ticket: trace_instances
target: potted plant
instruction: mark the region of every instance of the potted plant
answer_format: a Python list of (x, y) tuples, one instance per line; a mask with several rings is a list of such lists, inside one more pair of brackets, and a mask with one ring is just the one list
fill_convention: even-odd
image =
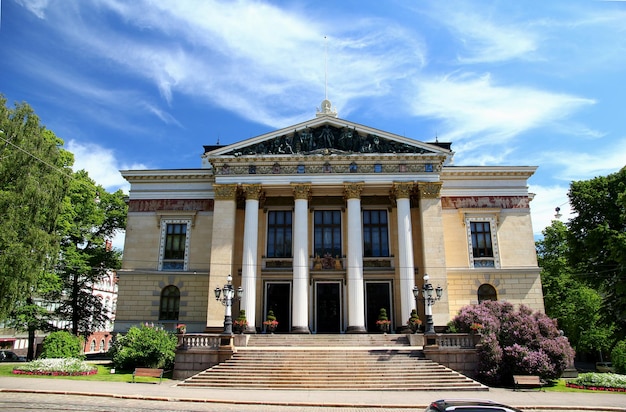
[(233, 323), (233, 330), (237, 333), (241, 334), (242, 333), (247, 329), (248, 325), (246, 314), (245, 310), (241, 310), (239, 311), (239, 315), (237, 318)]
[(390, 331), (390, 327), (391, 321), (388, 319), (387, 312), (385, 308), (381, 308), (379, 312), (378, 319), (376, 323), (380, 331), (385, 333)]
[(182, 324), (177, 324), (176, 327), (177, 334), (185, 334), (186, 332), (186, 325), (181, 323)]
[(267, 332), (272, 333), (275, 331), (278, 324), (278, 321), (277, 321), (275, 316), (273, 310), (269, 310), (268, 315), (267, 313), (266, 321), (262, 322), (265, 327)]
[(410, 316), (407, 322), (408, 327), (409, 327), (413, 334), (414, 333), (415, 333), (420, 329), (422, 322), (419, 317), (416, 309), (413, 309), (410, 314)]

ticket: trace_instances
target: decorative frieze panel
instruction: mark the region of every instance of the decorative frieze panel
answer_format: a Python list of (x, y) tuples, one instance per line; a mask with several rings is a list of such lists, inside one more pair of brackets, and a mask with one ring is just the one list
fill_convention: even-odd
[(392, 173), (396, 174), (437, 173), (441, 171), (441, 165), (438, 163), (419, 163), (415, 162), (409, 163), (361, 163), (353, 161), (349, 162), (344, 159), (338, 161), (334, 158), (332, 162), (318, 163), (309, 163), (297, 165), (280, 163), (251, 165), (247, 163), (245, 164), (221, 164), (215, 168), (215, 174), (220, 176), (237, 175), (274, 175), (279, 174), (283, 175), (306, 174), (324, 174), (331, 173), (336, 174), (359, 173)]
[(151, 212), (163, 210), (174, 211), (213, 211), (214, 207), (214, 199), (147, 199), (143, 200), (130, 200), (128, 206), (128, 212)]
[(443, 209), (486, 208), (511, 209), (522, 209), (529, 208), (529, 198), (526, 196), (467, 196), (463, 197), (442, 197), (441, 201)]

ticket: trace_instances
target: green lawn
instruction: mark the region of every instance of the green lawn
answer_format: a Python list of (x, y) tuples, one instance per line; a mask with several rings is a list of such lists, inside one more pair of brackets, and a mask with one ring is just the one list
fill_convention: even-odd
[[(132, 382), (132, 371), (121, 371), (117, 370), (114, 374), (110, 373), (111, 365), (107, 363), (93, 365), (98, 368), (98, 373), (94, 375), (74, 376), (60, 376), (38, 375), (29, 375), (13, 374), (12, 371), (16, 364), (0, 364), (0, 376), (7, 377), (27, 378), (50, 379), (59, 379), (82, 380), (96, 381), (119, 382)], [(159, 382), (159, 378), (143, 377), (137, 377), (135, 382)], [(164, 376), (163, 380), (167, 380), (171, 378), (172, 372), (166, 372)]]

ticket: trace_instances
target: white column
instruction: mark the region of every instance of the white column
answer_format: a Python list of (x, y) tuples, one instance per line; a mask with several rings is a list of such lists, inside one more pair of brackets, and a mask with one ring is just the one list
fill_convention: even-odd
[(311, 188), (310, 184), (293, 184), (293, 189), (295, 201), (294, 212), (293, 237), (293, 296), (292, 333), (310, 333), (308, 322), (308, 300), (309, 278), (308, 245), (308, 204)]
[(414, 186), (414, 182), (404, 182), (400, 183), (394, 183), (394, 191), (396, 198), (397, 209), (398, 239), (398, 247), (400, 295), (400, 313), (402, 317), (394, 323), (401, 326), (404, 322), (404, 318), (408, 319), (412, 309), (415, 309), (415, 300), (412, 290), (415, 283), (413, 246), (411, 217), (410, 210), (410, 196)]
[(261, 185), (255, 184), (249, 185), (242, 185), (246, 197), (243, 247), (242, 270), (242, 287), (244, 291), (241, 302), (241, 309), (245, 310), (248, 323), (248, 331), (253, 333), (257, 330), (255, 324), (256, 318), (256, 299), (257, 295), (256, 286), (257, 284), (258, 226), (259, 198), (261, 194)]
[(347, 249), (347, 273), (348, 313), (348, 333), (365, 333), (365, 308), (364, 289), (363, 266), (363, 247), (362, 224), (360, 195), (363, 188), (363, 183), (346, 183), (344, 186), (344, 191), (347, 202), (347, 220), (348, 226)]

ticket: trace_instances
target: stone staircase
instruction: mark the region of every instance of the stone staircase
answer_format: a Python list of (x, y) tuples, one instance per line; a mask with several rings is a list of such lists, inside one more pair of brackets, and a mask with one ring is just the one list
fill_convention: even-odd
[(484, 391), (488, 388), (446, 367), (424, 358), (422, 351), (409, 346), (405, 335), (255, 335), (251, 336), (247, 347), (239, 348), (231, 359), (184, 380), (180, 386), (199, 387), (249, 389), (339, 390), (431, 390)]

